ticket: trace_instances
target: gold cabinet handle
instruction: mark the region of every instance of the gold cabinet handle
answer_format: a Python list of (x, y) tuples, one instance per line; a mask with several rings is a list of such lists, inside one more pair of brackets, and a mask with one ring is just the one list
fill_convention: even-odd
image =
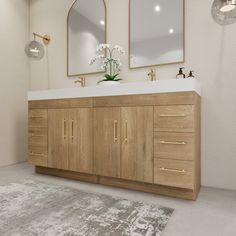
[(30, 155), (37, 156), (45, 157), (47, 155), (40, 153), (38, 153), (30, 152)]
[(128, 141), (128, 122), (126, 119), (125, 124), (125, 137), (124, 142), (127, 143)]
[(71, 125), (71, 136), (73, 137), (71, 137), (73, 142), (74, 138), (74, 120), (72, 118)]
[(114, 120), (114, 142), (116, 143), (118, 141), (117, 132), (117, 127), (118, 121), (116, 120)]
[(180, 173), (186, 173), (186, 171), (184, 169), (180, 170), (176, 169), (172, 169), (161, 167), (160, 170), (166, 172)]
[(66, 120), (64, 118), (63, 125), (63, 129), (64, 139), (66, 139)]
[(163, 117), (186, 117), (186, 114), (161, 114), (158, 116)]
[(175, 145), (186, 145), (187, 143), (183, 141), (184, 142), (177, 142), (165, 141), (161, 141), (158, 143), (162, 144), (166, 144)]
[(28, 136), (33, 137), (45, 137), (47, 135), (37, 135), (32, 133)]
[(30, 118), (34, 118), (43, 119), (45, 117), (39, 116), (30, 116)]

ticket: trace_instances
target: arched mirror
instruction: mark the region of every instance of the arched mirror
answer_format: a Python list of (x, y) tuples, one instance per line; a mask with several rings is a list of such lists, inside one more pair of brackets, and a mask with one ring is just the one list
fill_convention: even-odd
[(184, 62), (184, 0), (130, 0), (130, 68), (135, 68), (152, 66)]
[(106, 8), (104, 0), (76, 0), (72, 5), (68, 13), (67, 26), (67, 75), (70, 76), (83, 75), (100, 73), (105, 71), (101, 68), (101, 63), (97, 62), (92, 66), (89, 65), (91, 59), (95, 56), (96, 52), (97, 45), (101, 43), (106, 43)]

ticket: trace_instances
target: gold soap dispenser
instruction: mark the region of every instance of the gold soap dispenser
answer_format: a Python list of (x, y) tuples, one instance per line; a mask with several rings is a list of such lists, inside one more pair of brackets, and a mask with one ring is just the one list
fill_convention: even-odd
[(184, 67), (180, 67), (179, 69), (179, 73), (176, 75), (176, 79), (181, 79), (186, 78), (186, 76), (183, 72)]

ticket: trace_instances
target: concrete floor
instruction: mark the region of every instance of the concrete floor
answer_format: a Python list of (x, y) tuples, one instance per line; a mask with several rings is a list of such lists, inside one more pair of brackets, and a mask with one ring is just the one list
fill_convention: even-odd
[(181, 200), (128, 190), (119, 189), (76, 181), (53, 177), (34, 174), (34, 168), (25, 163), (0, 168), (0, 184), (4, 184), (16, 181), (28, 179), (37, 180), (80, 189), (82, 190), (116, 196), (123, 198), (157, 204), (176, 209), (168, 224), (162, 236), (236, 236), (236, 192), (209, 188), (202, 188), (197, 201), (197, 202)]

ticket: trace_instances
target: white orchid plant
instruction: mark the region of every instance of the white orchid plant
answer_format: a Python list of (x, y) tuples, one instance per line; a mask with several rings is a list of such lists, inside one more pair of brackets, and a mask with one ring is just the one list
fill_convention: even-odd
[(105, 78), (97, 82), (99, 83), (105, 81), (119, 81), (123, 79), (119, 78), (118, 79), (119, 74), (120, 73), (122, 64), (119, 58), (114, 58), (114, 55), (115, 51), (116, 51), (122, 55), (126, 54), (125, 53), (124, 49), (118, 45), (112, 47), (108, 44), (99, 44), (97, 47), (96, 52), (96, 56), (91, 60), (90, 65), (93, 65), (97, 60), (101, 60), (102, 62), (101, 70), (102, 69), (106, 70), (107, 73), (104, 76)]

